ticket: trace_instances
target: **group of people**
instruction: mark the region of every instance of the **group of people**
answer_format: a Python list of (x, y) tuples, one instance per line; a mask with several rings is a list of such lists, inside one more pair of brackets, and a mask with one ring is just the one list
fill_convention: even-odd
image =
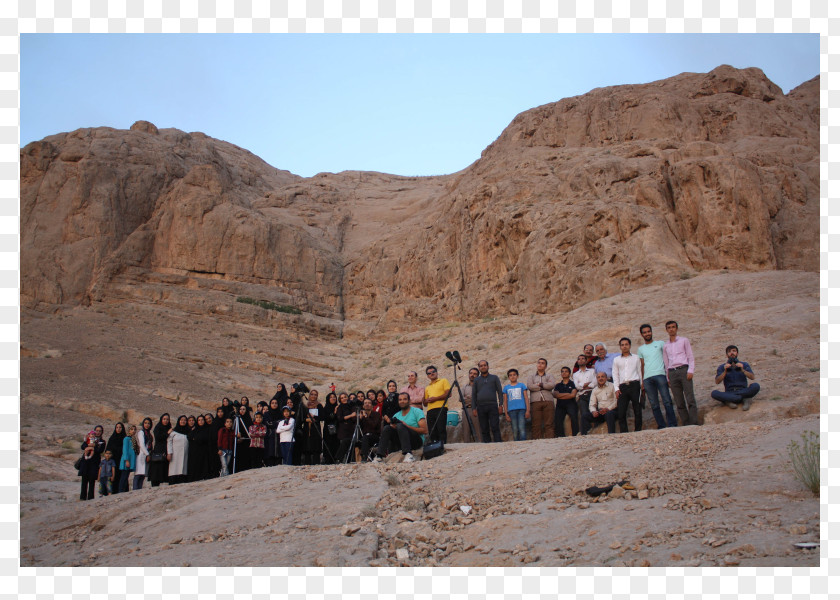
[[(281, 382), (272, 398), (252, 408), (247, 397), (233, 403), (225, 397), (214, 415), (180, 416), (173, 423), (166, 413), (155, 423), (147, 416), (139, 428), (118, 423), (106, 443), (99, 425), (84, 439), (78, 472), (82, 479), (80, 500), (92, 499), (97, 480), (101, 495), (129, 492), (129, 476), (134, 472), (131, 489), (141, 489), (147, 477), (152, 487), (208, 479), (262, 466), (330, 464), (364, 460), (379, 461), (392, 452), (402, 452), (404, 461), (414, 461), (413, 452), (428, 442), (446, 442), (449, 403), (454, 387), (431, 365), (426, 368), (427, 386), (417, 385), (417, 372), (409, 371), (407, 384), (400, 391), (395, 380), (388, 381), (385, 389), (336, 393), (334, 384), (321, 405), (318, 391), (296, 383), (291, 394)], [(511, 424), (514, 440), (526, 440), (526, 420), (531, 419), (531, 438), (565, 437), (565, 421), (568, 416), (572, 435), (587, 435), (594, 425), (605, 422), (609, 433), (628, 432), (628, 413), (632, 409), (635, 431), (642, 430), (642, 410), (646, 399), (659, 429), (678, 425), (699, 424), (693, 386), (694, 358), (689, 340), (679, 335), (676, 321), (666, 322), (667, 341), (654, 341), (651, 324), (639, 327), (643, 343), (634, 355), (629, 337), (619, 340), (620, 353), (608, 353), (604, 343), (586, 344), (573, 367), (561, 367), (559, 381), (547, 372), (548, 360), (539, 358), (535, 371), (520, 382), (518, 369), (509, 369), (504, 387), (499, 377), (490, 373), (486, 359), (469, 369), (469, 383), (463, 387), (464, 409), (479, 421), (481, 442), (501, 442), (500, 418)], [(737, 346), (726, 347), (726, 361), (718, 367), (715, 384), (724, 383), (724, 391), (714, 390), (711, 397), (730, 407), (746, 410), (760, 389), (749, 363), (739, 360)]]

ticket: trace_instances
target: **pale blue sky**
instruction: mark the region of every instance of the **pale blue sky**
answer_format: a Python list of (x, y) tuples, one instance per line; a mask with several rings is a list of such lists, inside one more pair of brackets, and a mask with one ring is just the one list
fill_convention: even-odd
[(202, 132), (245, 148), (276, 167), (307, 177), (323, 171), (370, 170), (403, 175), (449, 174), (469, 166), (520, 111), (608, 85), (649, 82), (685, 72), (706, 72), (721, 64), (759, 67), (785, 92), (819, 74), (819, 36), (815, 34), (735, 34), (401, 35), (101, 35), (21, 34), (21, 144), (82, 127), (107, 126), (126, 129), (136, 120), (147, 120), (163, 127)]

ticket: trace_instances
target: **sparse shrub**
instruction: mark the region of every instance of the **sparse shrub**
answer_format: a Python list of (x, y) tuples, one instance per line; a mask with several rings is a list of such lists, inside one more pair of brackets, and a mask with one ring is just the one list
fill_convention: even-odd
[(383, 358), (380, 362), (379, 364), (379, 368), (383, 368), (387, 366), (389, 363), (390, 362), (388, 358)]
[(398, 486), (402, 483), (400, 479), (396, 474), (392, 473), (387, 473), (384, 478), (388, 485), (392, 487)]
[(811, 367), (813, 368), (809, 368), (809, 371), (813, 373), (814, 372), (819, 372), (820, 370), (820, 368), (818, 367)]
[(492, 345), (492, 349), (496, 350), (501, 348), (501, 344), (499, 343), (495, 343)]
[(801, 434), (801, 444), (794, 440), (788, 444), (788, 452), (796, 478), (806, 486), (815, 495), (819, 495), (820, 477), (819, 435), (812, 430)]
[(686, 272), (682, 272), (680, 275), (680, 280), (685, 280), (690, 279), (696, 276), (696, 273)]
[(777, 349), (775, 348), (773, 348), (771, 352), (772, 355), (777, 356), (779, 354)]
[(377, 517), (381, 514), (379, 510), (373, 505), (368, 505), (361, 512), (362, 516), (367, 517)]
[(480, 350), (486, 350), (486, 345), (484, 344), (480, 344), (476, 346), (476, 350), (482, 351)]
[(239, 296), (236, 300), (238, 302), (258, 306), (267, 310), (271, 310), (284, 313), (295, 314), (297, 315), (302, 313), (302, 311), (295, 307), (287, 305), (279, 305), (273, 302), (264, 300), (256, 300), (252, 298)]

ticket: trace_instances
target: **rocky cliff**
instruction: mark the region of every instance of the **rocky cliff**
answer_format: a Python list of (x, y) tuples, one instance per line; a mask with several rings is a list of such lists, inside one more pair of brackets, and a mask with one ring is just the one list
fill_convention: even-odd
[[(495, 315), (556, 312), (625, 290), (663, 283), (709, 269), (765, 270), (818, 268), (819, 160), (819, 79), (812, 79), (785, 95), (758, 70), (722, 66), (707, 74), (685, 74), (649, 84), (604, 88), (521, 113), (473, 165), (451, 176), (415, 178), (352, 171), (304, 178), (273, 168), (245, 150), (205, 136), (138, 122), (128, 132), (100, 127), (51, 136), (21, 149), (21, 298), (23, 306), (40, 307), (128, 299), (167, 304), (236, 320), (297, 326), (328, 335), (403, 327), (435, 320), (466, 320)], [(240, 295), (299, 308), (301, 315), (279, 313), (235, 302)]]

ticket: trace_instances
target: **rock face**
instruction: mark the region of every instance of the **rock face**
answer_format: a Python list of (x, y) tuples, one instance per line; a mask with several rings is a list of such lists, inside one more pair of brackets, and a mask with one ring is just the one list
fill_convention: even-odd
[[(198, 133), (186, 133), (138, 121), (129, 132), (100, 127), (51, 136), (21, 149), (21, 301), (26, 307), (137, 299), (248, 319), (291, 323), (333, 335), (443, 320), (458, 320), (514, 313), (553, 313), (626, 290), (675, 280), (689, 272), (725, 268), (743, 270), (818, 269), (818, 242), (810, 227), (819, 215), (819, 81), (817, 77), (785, 95), (759, 71), (722, 66), (707, 74), (685, 74), (649, 84), (604, 88), (521, 113), (473, 165), (451, 176), (415, 178), (356, 172), (322, 174), (306, 179), (273, 168), (246, 151)], [(290, 305), (304, 312), (296, 317), (235, 304), (239, 295)]]

